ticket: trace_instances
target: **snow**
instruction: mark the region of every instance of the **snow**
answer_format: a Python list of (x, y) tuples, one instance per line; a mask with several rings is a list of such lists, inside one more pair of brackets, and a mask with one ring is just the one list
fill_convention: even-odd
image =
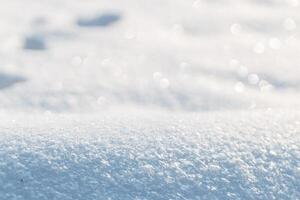
[(70, 115), (16, 116), (13, 121), (7, 119), (1, 122), (1, 145), (0, 168), (1, 196), (5, 199), (140, 199), (298, 199), (300, 194), (300, 137), (299, 130), (300, 126), (299, 113), (291, 112), (287, 114), (283, 111), (274, 113), (270, 111), (256, 111), (254, 112), (233, 112), (190, 114), (179, 114), (175, 116), (165, 113), (149, 112), (146, 118), (143, 112), (131, 113), (128, 117), (127, 113), (112, 113), (108, 115)]
[(37, 0), (2, 0), (0, 11), (0, 132), (0, 199), (193, 199), (300, 199), (300, 109), (299, 31), (299, 0), (244, 0), (239, 2), (232, 0), (151, 0), (113, 0), (107, 1), (85, 0), (45, 0), (41, 2)]
[(45, 46), (44, 38), (41, 36), (30, 36), (26, 37), (26, 38), (24, 42), (24, 47), (23, 47), (24, 49), (33, 50), (42, 50), (46, 49), (46, 44)]
[[(27, 81), (1, 92), (1, 108), (20, 111), (29, 110), (39, 112), (46, 110), (58, 112), (90, 112), (114, 109), (118, 107), (139, 106), (149, 108), (183, 111), (196, 111), (238, 109), (247, 109), (255, 102), (259, 108), (279, 107), (284, 108), (299, 108), (298, 95), (299, 84), (298, 51), (297, 22), (299, 18), (298, 10), (288, 1), (245, 1), (238, 3), (231, 1), (169, 1), (148, 3), (135, 0), (129, 0), (121, 3), (116, 0), (107, 2), (89, 1), (46, 1), (42, 4), (33, 0), (18, 1), (12, 0), (0, 10), (2, 27), (1, 33), (0, 62), (1, 72), (24, 77)], [(99, 97), (105, 97), (108, 103), (104, 108), (97, 103)], [(275, 90), (260, 89), (260, 82), (268, 84)], [(243, 93), (236, 89), (236, 85), (244, 85)], [(163, 75), (159, 80), (152, 78), (155, 73)], [(253, 73), (260, 78), (259, 82), (253, 81)], [(26, 15), (21, 15), (25, 6), (27, 11)], [(248, 70), (241, 75), (241, 67)], [(287, 97), (282, 100), (282, 93)], [(237, 61), (233, 66), (231, 60)]]
[(102, 15), (101, 16), (90, 19), (79, 19), (77, 22), (78, 25), (84, 27), (101, 27), (110, 26), (114, 23), (116, 23), (119, 19), (120, 21), (121, 16), (117, 14), (107, 13)]

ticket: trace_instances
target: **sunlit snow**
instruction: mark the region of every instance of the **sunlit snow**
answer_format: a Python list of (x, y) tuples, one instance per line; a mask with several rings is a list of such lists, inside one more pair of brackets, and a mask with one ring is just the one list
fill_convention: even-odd
[(0, 199), (36, 200), (67, 199), (121, 199), (135, 200), (181, 199), (300, 199), (300, 87), (299, 24), (300, 17), (299, 0), (121, 0), (98, 1), (94, 0), (13, 0), (3, 1), (0, 7), (0, 107)]

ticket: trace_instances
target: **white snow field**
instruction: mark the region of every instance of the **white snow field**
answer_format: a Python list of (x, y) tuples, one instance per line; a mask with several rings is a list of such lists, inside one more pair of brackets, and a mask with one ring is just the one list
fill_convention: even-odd
[(300, 20), (300, 2), (296, 0), (113, 0), (106, 1), (93, 0), (0, 0), (0, 200), (99, 200), (119, 200), (244, 199), (285, 199), (300, 200), (300, 33), (298, 25)]
[(0, 123), (1, 130), (0, 163), (0, 189), (1, 199), (89, 199), (272, 199), (299, 199), (300, 193), (300, 128), (299, 113), (274, 112), (233, 112), (190, 114), (179, 114), (175, 116), (168, 114), (148, 112), (146, 117), (144, 113), (116, 113), (108, 115), (72, 115), (16, 116), (13, 121), (5, 119), (5, 115), (0, 115), (4, 120)]

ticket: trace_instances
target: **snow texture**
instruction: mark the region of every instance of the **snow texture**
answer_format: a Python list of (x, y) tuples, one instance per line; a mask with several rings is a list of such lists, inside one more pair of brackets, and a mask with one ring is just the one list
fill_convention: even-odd
[(141, 112), (130, 116), (124, 114), (84, 116), (54, 116), (47, 114), (43, 116), (18, 116), (13, 121), (5, 120), (1, 124), (2, 131), (0, 143), (0, 181), (1, 185), (0, 196), (4, 199), (81, 199), (228, 199), (300, 199), (300, 135), (298, 131), (300, 127), (299, 114), (292, 112), (287, 115), (282, 110), (275, 113), (268, 111), (251, 112), (175, 115), (148, 112), (147, 118)]
[(86, 0), (8, 0), (0, 0), (0, 118), (0, 200), (101, 199), (107, 200), (208, 199), (300, 199), (300, 86), (299, 27), (300, 16), (298, 0), (113, 0), (106, 1)]

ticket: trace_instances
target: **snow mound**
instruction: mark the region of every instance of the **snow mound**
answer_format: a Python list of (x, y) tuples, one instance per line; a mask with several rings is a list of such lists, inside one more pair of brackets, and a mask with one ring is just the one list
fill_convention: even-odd
[(54, 199), (77, 200), (102, 199), (233, 199), (300, 199), (300, 154), (299, 113), (259, 111), (255, 112), (240, 113), (179, 114), (175, 117), (169, 114), (151, 113), (147, 115), (136, 114), (129, 116), (121, 115), (99, 116), (70, 116), (53, 116), (49, 115), (39, 116), (7, 118), (1, 122), (0, 151), (0, 196), (4, 199), (29, 199), (33, 200)]

